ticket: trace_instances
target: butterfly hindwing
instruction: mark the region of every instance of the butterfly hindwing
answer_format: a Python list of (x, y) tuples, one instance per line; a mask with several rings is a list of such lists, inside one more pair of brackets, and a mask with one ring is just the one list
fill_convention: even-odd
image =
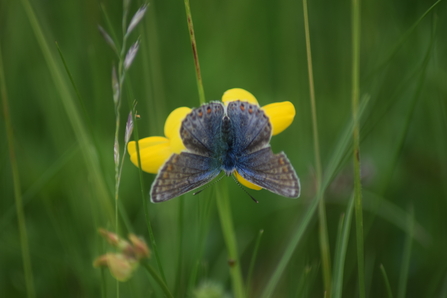
[(151, 201), (155, 203), (162, 202), (179, 196), (192, 190), (204, 185), (214, 179), (220, 172), (220, 167), (216, 164), (216, 160), (212, 158), (186, 152), (172, 155), (159, 171), (151, 187)]
[(300, 193), (300, 183), (297, 175), (290, 162), (284, 153), (274, 154), (269, 146), (258, 151), (240, 158), (236, 168), (239, 174), (248, 181), (266, 189), (272, 192), (286, 197), (295, 198), (299, 197)]
[(233, 146), (236, 151), (236, 155), (245, 155), (259, 150), (267, 146), (268, 146), (271, 136), (271, 130), (272, 132), (271, 124), (268, 117), (260, 107), (256, 105), (241, 101), (236, 101), (228, 103), (227, 112), (228, 116), (231, 120), (231, 122), (234, 132), (234, 142)]
[(215, 153), (221, 141), (221, 133), (222, 119), (224, 115), (224, 107), (222, 103), (216, 102), (211, 102), (193, 110), (186, 116), (182, 123), (180, 130), (180, 135), (185, 146), (190, 152), (205, 156), (213, 156)]

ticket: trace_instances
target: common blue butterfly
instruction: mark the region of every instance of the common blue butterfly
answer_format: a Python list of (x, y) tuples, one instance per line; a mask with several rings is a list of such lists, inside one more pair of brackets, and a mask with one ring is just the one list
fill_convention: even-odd
[(155, 203), (166, 201), (200, 187), (214, 179), (223, 170), (228, 177), (236, 171), (248, 181), (272, 192), (286, 197), (297, 198), (300, 194), (300, 183), (297, 175), (290, 162), (284, 153), (274, 154), (271, 149), (269, 143), (272, 131), (272, 127), (268, 117), (258, 106), (242, 101), (233, 101), (226, 106), (219, 102), (211, 102), (193, 110), (186, 116), (181, 125), (180, 134), (183, 143), (187, 149), (179, 154), (173, 154), (160, 169), (151, 187), (151, 201)]

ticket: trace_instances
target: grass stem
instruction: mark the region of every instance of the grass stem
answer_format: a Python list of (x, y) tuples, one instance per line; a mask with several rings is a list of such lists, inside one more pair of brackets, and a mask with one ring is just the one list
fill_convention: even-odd
[(380, 269), (383, 277), (386, 288), (388, 298), (393, 298), (393, 297), (389, 280), (387, 274), (383, 265), (382, 263), (380, 266)]
[[(237, 243), (232, 220), (231, 210), (228, 193), (225, 181), (222, 184), (218, 186), (217, 196), (217, 207), (221, 223), (223, 233), (227, 248), (228, 256), (228, 260), (230, 268), (230, 274), (232, 282), (234, 296), (237, 298), (245, 297), (244, 286), (237, 249)], [(199, 97), (200, 104), (204, 104), (206, 102), (204, 93), (196, 42), (193, 24), (189, 2), (189, 0), (184, 0), (185, 6), (186, 14), (191, 44), (195, 66), (196, 75)]]
[(247, 297), (250, 297), (250, 285), (255, 262), (256, 264), (256, 259), (260, 243), (264, 230), (260, 230), (256, 239), (254, 250), (250, 261), (249, 269), (248, 271), (246, 285), (247, 283)]
[(354, 197), (352, 195), (346, 208), (345, 216), (341, 219), (339, 227), (339, 231), (337, 235), (337, 244), (335, 252), (334, 265), (332, 295), (333, 298), (338, 298), (342, 297), (343, 278), (344, 272), (344, 264), (346, 257), (346, 253), (348, 245), (351, 223), (352, 216), (354, 204)]
[(409, 210), (407, 221), (409, 232), (407, 235), (405, 243), (403, 250), (401, 268), (399, 276), (398, 293), (397, 297), (402, 298), (406, 297), (406, 290), (407, 288), (409, 271), (411, 259), (411, 250), (413, 241), (414, 225), (414, 208), (410, 206), (410, 212)]
[(238, 298), (245, 297), (244, 286), (242, 276), (240, 263), (238, 255), (236, 237), (232, 220), (231, 209), (226, 181), (223, 179), (220, 184), (216, 185), (217, 189), (216, 197), (217, 201), (217, 206), (224, 238), (227, 247), (228, 259), (228, 263), (230, 270), (230, 274), (232, 282), (234, 297)]
[[(305, 29), (306, 44), (307, 60), (309, 81), (310, 99), (311, 103), (312, 119), (314, 150), (316, 173), (316, 185), (317, 191), (321, 191), (322, 171), (320, 156), (318, 128), (316, 108), (315, 90), (314, 85), (312, 60), (311, 49), (311, 45), (309, 27), (308, 11), (307, 0), (303, 0), (304, 25)], [(318, 206), (319, 228), (319, 236), (320, 250), (322, 261), (322, 268), (324, 285), (327, 298), (330, 298), (331, 292), (331, 269), (330, 250), (328, 237), (326, 213), (324, 194), (322, 196)]]
[(164, 293), (166, 297), (170, 297), (168, 298), (175, 297), (170, 293), (169, 289), (164, 281), (164, 279), (158, 275), (157, 271), (151, 266), (150, 265), (148, 262), (144, 261), (145, 262), (141, 262), (142, 266), (145, 268), (158, 284), (160, 286)]
[(354, 123), (353, 138), (353, 155), (354, 177), (354, 194), (356, 226), (357, 254), (358, 269), (359, 295), (360, 298), (366, 298), (365, 287), (364, 258), (363, 227), (363, 215), (361, 182), (360, 165), (360, 131), (359, 114), (360, 78), (360, 0), (352, 0), (352, 95), (352, 115)]
[(19, 170), (16, 158), (14, 146), (14, 140), (13, 131), (9, 109), (3, 65), (2, 51), (0, 45), (0, 86), (2, 102), (4, 121), (6, 130), (9, 155), (11, 166), (14, 191), (15, 202), (18, 221), (21, 248), (23, 265), (27, 295), (27, 297), (31, 298), (36, 296), (35, 291), (30, 252), (29, 247), (25, 214), (24, 210), (21, 190)]
[(195, 38), (194, 28), (189, 1), (190, 0), (184, 0), (187, 20), (192, 51), (194, 60), (197, 83), (197, 84), (199, 96), (199, 100), (201, 105), (205, 103), (206, 102), (205, 97), (200, 67), (198, 54), (196, 41)]

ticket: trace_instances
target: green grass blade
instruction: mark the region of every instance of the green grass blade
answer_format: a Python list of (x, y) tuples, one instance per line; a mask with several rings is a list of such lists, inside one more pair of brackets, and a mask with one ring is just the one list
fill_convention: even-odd
[[(405, 141), (408, 135), (408, 132), (411, 125), (416, 106), (419, 101), (422, 97), (421, 96), (425, 82), (427, 72), (427, 68), (432, 57), (433, 48), (435, 43), (436, 23), (435, 21), (433, 25), (432, 32), (431, 41), (423, 60), (421, 73), (414, 93), (409, 103), (409, 107), (405, 115), (404, 121), (403, 130), (398, 139), (397, 144), (394, 150), (391, 154), (393, 163), (389, 166), (389, 171), (385, 176), (391, 177), (393, 173), (398, 161), (404, 147)], [(383, 185), (383, 190), (387, 189), (388, 184)], [(390, 181), (390, 178), (385, 181)]]
[(216, 198), (218, 211), (222, 229), (227, 249), (228, 257), (228, 261), (232, 283), (234, 296), (237, 298), (245, 297), (244, 282), (243, 284), (241, 269), (237, 247), (237, 241), (232, 220), (231, 209), (226, 180), (222, 179), (220, 183), (216, 185), (217, 189)]
[(382, 263), (380, 266), (381, 273), (384, 280), (385, 285), (388, 297), (389, 298), (393, 298), (393, 297), (392, 293), (391, 288), (387, 274), (383, 265)]
[(21, 0), (22, 4), (28, 17), (30, 23), (35, 36), (41, 49), (57, 91), (60, 95), (61, 101), (67, 113), (68, 118), (71, 124), (85, 161), (85, 164), (92, 178), (96, 191), (96, 197), (102, 206), (96, 210), (111, 222), (113, 221), (113, 210), (110, 198), (110, 194), (103, 177), (97, 158), (97, 153), (88, 134), (72, 95), (69, 90), (68, 84), (56, 60), (38, 20), (31, 5), (28, 0)]
[(13, 180), (14, 194), (19, 230), (20, 242), (25, 280), (27, 297), (31, 298), (36, 297), (33, 273), (28, 238), (26, 223), (26, 218), (23, 206), (23, 200), (20, 182), (20, 175), (16, 157), (16, 153), (14, 147), (14, 140), (12, 124), (8, 103), (8, 101), (2, 55), (1, 44), (0, 47), (0, 87), (1, 91), (0, 96), (2, 101), (3, 113), (7, 137), (8, 148)]
[[(139, 144), (138, 140), (140, 139), (139, 134), (139, 128), (137, 115), (136, 104), (133, 103), (132, 100), (134, 98), (132, 86), (129, 79), (125, 81), (127, 91), (129, 94), (127, 97), (128, 101), (128, 105), (132, 112), (133, 124), (134, 122), (133, 134), (134, 140), (136, 144), (138, 165), (138, 169), (140, 189), (140, 193), (143, 207), (147, 230), (148, 230), (149, 238), (151, 244), (151, 248), (154, 253), (158, 268), (160, 271), (161, 276), (164, 282), (166, 283), (165, 273), (164, 272), (158, 248), (155, 239), (149, 215), (149, 210), (148, 201), (149, 199), (144, 187), (143, 171), (141, 169), (141, 158), (140, 153)], [(125, 147), (123, 155), (128, 150)], [(129, 74), (126, 75), (129, 77)]]
[(354, 177), (354, 188), (355, 210), (356, 234), (358, 273), (358, 280), (359, 294), (360, 298), (366, 298), (365, 281), (364, 252), (363, 215), (362, 196), (360, 170), (360, 125), (358, 113), (358, 109), (360, 93), (360, 17), (360, 0), (352, 0), (351, 5), (352, 29), (352, 113), (352, 117), (354, 121), (353, 140), (353, 155)]
[[(341, 136), (336, 146), (328, 164), (322, 184), (315, 197), (302, 218), (296, 229), (292, 234), (291, 239), (282, 255), (280, 260), (270, 279), (265, 288), (261, 297), (265, 298), (272, 297), (274, 291), (286, 267), (292, 256), (294, 251), (310, 222), (322, 196), (322, 195), (332, 179), (335, 176), (337, 167), (342, 160), (344, 155), (347, 151), (349, 146), (354, 127), (354, 123), (352, 120)], [(365, 97), (361, 102), (359, 107), (358, 116), (361, 117), (366, 107), (369, 97)]]
[(382, 63), (378, 63), (378, 65), (371, 73), (367, 75), (366, 80), (370, 79), (371, 78), (381, 69), (386, 65), (389, 64), (390, 61), (395, 55), (399, 50), (403, 44), (407, 41), (409, 37), (415, 30), (419, 25), (424, 18), (443, 0), (438, 0), (427, 9), (416, 21), (399, 39), (394, 45), (386, 56)]
[(334, 256), (334, 263), (333, 284), (333, 288), (332, 297), (337, 298), (342, 297), (343, 280), (344, 270), (344, 263), (346, 258), (346, 254), (348, 243), (352, 218), (354, 202), (354, 198), (353, 195), (347, 204), (345, 214), (347, 215), (341, 219), (341, 222), (337, 239), (337, 245)]
[(60, 48), (58, 43), (56, 41), (55, 44), (62, 62), (65, 70), (69, 78), (74, 90), (75, 90), (79, 105), (81, 106), (81, 110), (83, 115), (83, 119), (87, 122), (89, 133), (92, 134), (92, 130), (91, 127), (86, 108), (84, 102), (81, 97), (79, 90), (76, 85), (72, 75), (67, 65), (66, 61)]
[(182, 199), (178, 200), (178, 223), (177, 221), (178, 227), (177, 226), (178, 232), (178, 261), (177, 266), (175, 283), (176, 285), (174, 294), (178, 297), (182, 292), (183, 288), (183, 279), (182, 281), (183, 275), (183, 256), (184, 252), (183, 248), (184, 224), (184, 201), (185, 200)]
[(197, 84), (199, 95), (199, 100), (200, 104), (204, 104), (206, 102), (205, 97), (204, 89), (203, 86), (199, 60), (196, 41), (195, 38), (194, 28), (189, 1), (190, 0), (184, 0), (187, 20), (191, 45), (194, 61), (195, 69)]
[(406, 297), (406, 291), (407, 287), (409, 270), (411, 258), (411, 250), (413, 241), (414, 221), (414, 211), (411, 206), (409, 213), (408, 220), (408, 226), (410, 233), (407, 235), (403, 250), (401, 268), (399, 276), (398, 294), (397, 297), (402, 298)]
[[(312, 118), (312, 126), (314, 145), (314, 151), (316, 174), (316, 188), (319, 189), (322, 181), (322, 169), (320, 157), (318, 126), (316, 108), (315, 90), (314, 85), (313, 71), (311, 49), (310, 35), (308, 15), (307, 0), (303, 0), (303, 6), (304, 22), (306, 42), (307, 62), (308, 67), (309, 85), (311, 106)], [(332, 281), (331, 272), (330, 250), (328, 236), (327, 225), (326, 210), (324, 196), (322, 196), (318, 207), (319, 229), (319, 235), (320, 251), (322, 262), (323, 281), (327, 295), (327, 298), (330, 298), (331, 292), (331, 285)]]
[(211, 206), (215, 196), (204, 196), (206, 197), (197, 201), (198, 228), (198, 235), (196, 245), (197, 249), (193, 259), (194, 261), (193, 268), (189, 277), (187, 293), (192, 293), (197, 283), (197, 280), (199, 276), (199, 271), (205, 249), (206, 237), (209, 227), (209, 220), (211, 212)]
[(398, 206), (394, 204), (389, 200), (371, 192), (365, 190), (363, 191), (365, 200), (364, 201), (364, 209), (371, 212), (376, 214), (383, 219), (391, 223), (403, 231), (407, 234), (412, 234), (414, 240), (420, 244), (425, 247), (429, 247), (433, 240), (431, 236), (423, 226), (415, 220), (414, 223), (413, 231), (409, 231), (408, 220), (408, 212), (407, 212)]
[[(23, 205), (26, 206), (41, 190), (53, 177), (59, 173), (62, 169), (75, 155), (78, 152), (79, 148), (77, 144), (73, 144), (70, 148), (57, 159), (54, 163), (50, 165), (44, 173), (42, 173), (37, 181), (23, 193)], [(15, 215), (18, 215), (15, 211), (16, 206), (11, 206), (0, 218), (0, 230), (5, 230), (6, 226), (10, 224)]]
[(163, 291), (165, 295), (165, 296), (170, 298), (175, 297), (170, 293), (169, 289), (166, 284), (162, 278), (157, 272), (147, 261), (143, 261), (142, 263), (141, 261), (142, 266), (145, 268), (154, 279)]
[(250, 285), (255, 262), (256, 262), (256, 259), (260, 243), (264, 230), (260, 230), (256, 239), (256, 240), (253, 252), (251, 258), (248, 272), (247, 277), (247, 282), (246, 280), (247, 288), (247, 297), (250, 297)]
[(101, 297), (103, 298), (107, 298), (107, 285), (105, 273), (106, 269), (105, 267), (101, 267), (100, 269), (101, 273)]

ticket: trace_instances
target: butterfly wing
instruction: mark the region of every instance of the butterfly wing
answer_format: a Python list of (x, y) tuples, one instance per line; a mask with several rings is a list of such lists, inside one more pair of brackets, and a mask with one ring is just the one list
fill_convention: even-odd
[(227, 108), (227, 112), (232, 124), (234, 132), (234, 148), (238, 148), (235, 154), (238, 158), (236, 169), (241, 176), (250, 182), (266, 189), (272, 192), (286, 197), (295, 198), (299, 197), (300, 193), (300, 183), (297, 175), (290, 162), (284, 153), (274, 154), (271, 149), (269, 143), (271, 137), (272, 129), (271, 124), (267, 116), (262, 109), (247, 102), (236, 101), (230, 103)]
[(224, 107), (222, 103), (216, 102), (211, 102), (193, 110), (191, 113), (186, 116), (182, 123), (180, 130), (180, 134), (185, 147), (191, 152), (199, 155), (211, 157), (215, 156), (218, 151), (218, 146), (222, 146), (222, 139), (221, 135), (222, 119), (224, 115)]
[(158, 172), (158, 174), (151, 187), (151, 201), (154, 203), (162, 202), (179, 196), (203, 185), (214, 179), (220, 172), (220, 168), (215, 159), (208, 157), (186, 152), (183, 152), (179, 154), (173, 154)]
[(237, 170), (241, 176), (250, 182), (282, 196), (293, 198), (299, 197), (300, 193), (300, 184), (299, 179), (289, 160), (284, 153), (274, 154), (269, 146), (253, 153), (244, 156), (239, 159)]
[(220, 164), (216, 157), (216, 147), (222, 144), (221, 135), (222, 118), (224, 114), (224, 105), (215, 101), (192, 110), (182, 122), (180, 133), (183, 143), (189, 152), (182, 152), (179, 154), (173, 154), (160, 170), (151, 187), (151, 201), (155, 203), (165, 201), (179, 196), (203, 185), (214, 179), (220, 172)]
[(247, 102), (239, 101), (233, 101), (228, 104), (227, 111), (228, 116), (231, 120), (231, 124), (234, 132), (234, 142), (233, 146), (236, 156), (243, 156), (257, 151), (269, 145), (272, 129), (270, 121), (264, 112), (259, 106), (251, 104)]

